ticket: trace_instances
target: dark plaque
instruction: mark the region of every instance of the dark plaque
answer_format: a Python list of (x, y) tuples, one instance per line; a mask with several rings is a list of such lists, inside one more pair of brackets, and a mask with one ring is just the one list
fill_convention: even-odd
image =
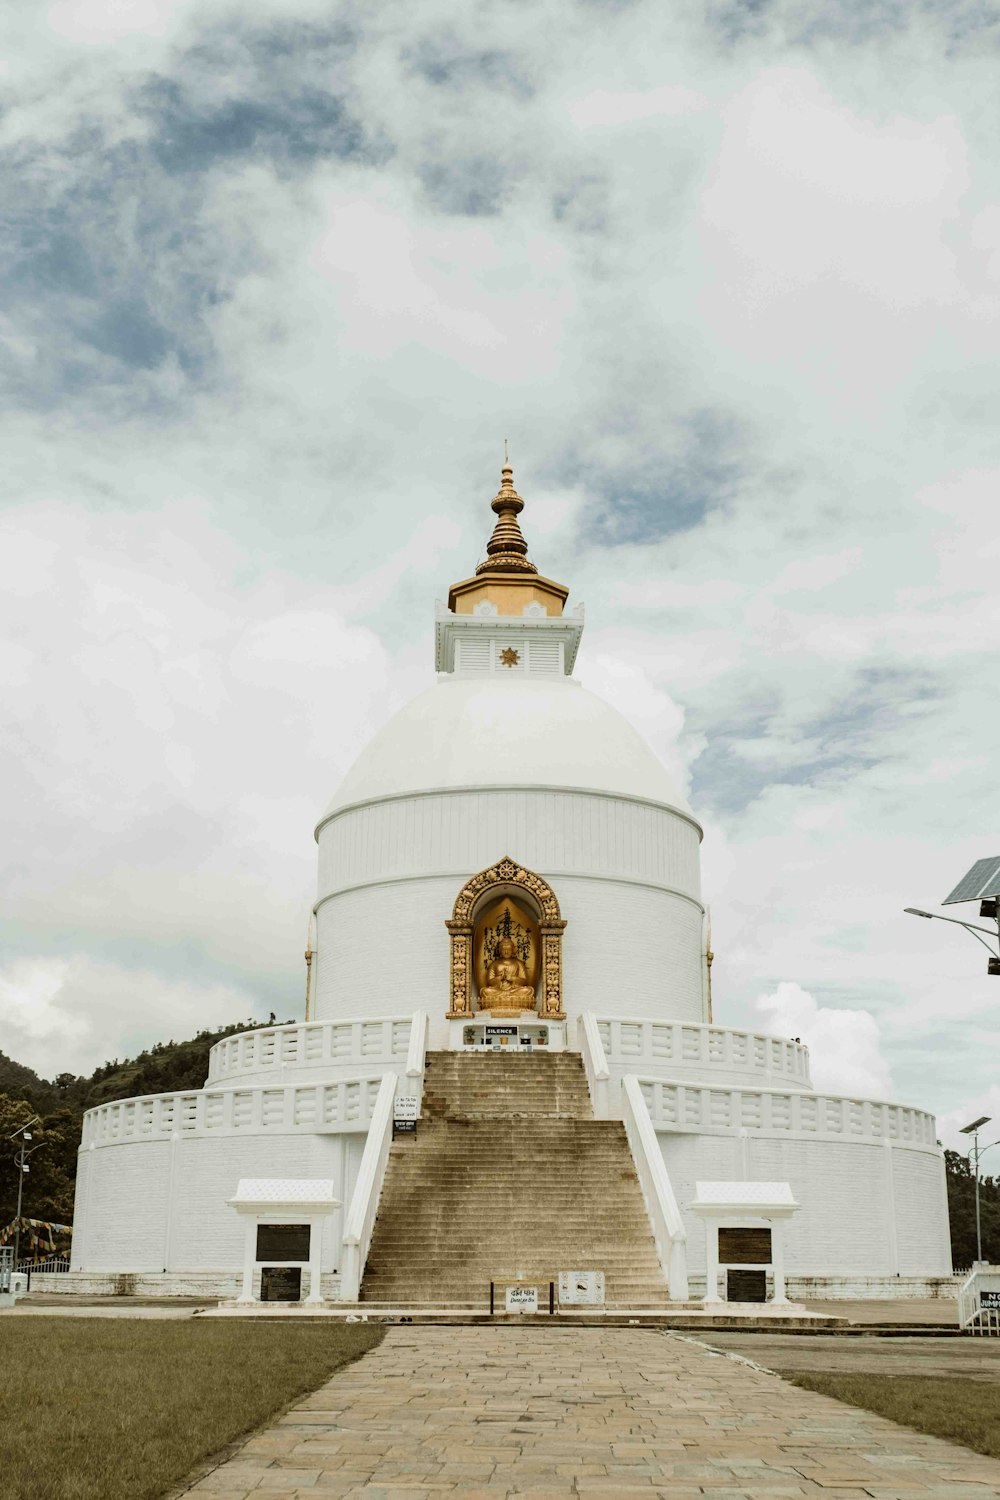
[(310, 1226), (299, 1224), (258, 1224), (256, 1257), (257, 1263), (278, 1262), (308, 1262), (310, 1246)]
[(393, 1125), (393, 1135), (416, 1133), (416, 1120), (394, 1120)]
[(719, 1262), (724, 1265), (770, 1264), (772, 1259), (771, 1228), (750, 1227), (742, 1228), (720, 1228), (718, 1232)]
[(1000, 1290), (980, 1290), (980, 1307), (983, 1309), (996, 1310), (1000, 1309)]
[(762, 1270), (745, 1270), (730, 1269), (727, 1273), (727, 1300), (733, 1302), (766, 1302), (766, 1272)]
[(284, 1267), (264, 1266), (261, 1272), (261, 1301), (279, 1301), (296, 1302), (301, 1299), (301, 1267)]

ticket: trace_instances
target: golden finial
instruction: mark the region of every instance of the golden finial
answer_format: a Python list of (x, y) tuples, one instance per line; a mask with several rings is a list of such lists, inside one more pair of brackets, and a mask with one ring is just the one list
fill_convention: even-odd
[(490, 503), (498, 518), (492, 535), (487, 545), (487, 559), (477, 567), (477, 574), (492, 571), (515, 571), (537, 573), (537, 568), (527, 558), (528, 548), (516, 518), (524, 506), (523, 500), (514, 488), (512, 467), (509, 460), (508, 445), (505, 438), (500, 490)]

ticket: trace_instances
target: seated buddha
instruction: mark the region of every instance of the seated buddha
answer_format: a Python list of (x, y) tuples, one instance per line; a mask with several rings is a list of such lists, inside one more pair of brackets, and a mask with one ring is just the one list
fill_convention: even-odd
[(488, 1011), (493, 1015), (517, 1016), (523, 1011), (535, 1009), (535, 993), (529, 983), (525, 965), (518, 957), (513, 939), (502, 937), (498, 942), (495, 954), (486, 971), (486, 983), (481, 990), (479, 997), (480, 1008)]

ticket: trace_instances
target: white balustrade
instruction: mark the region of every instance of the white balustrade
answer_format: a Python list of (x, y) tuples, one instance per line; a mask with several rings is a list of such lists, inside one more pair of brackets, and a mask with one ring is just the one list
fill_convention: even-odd
[(745, 1129), (768, 1134), (890, 1142), (899, 1146), (936, 1147), (936, 1117), (908, 1106), (851, 1097), (807, 1092), (701, 1085), (641, 1077), (637, 1079), (655, 1129), (673, 1132), (707, 1133)]
[(595, 1119), (609, 1119), (609, 1070), (597, 1021), (593, 1013), (588, 1010), (580, 1015), (577, 1025), (577, 1036)]
[(373, 1115), (382, 1073), (373, 1076), (296, 1085), (234, 1087), (141, 1097), (97, 1106), (83, 1116), (82, 1146), (107, 1146), (129, 1141), (167, 1139), (173, 1137), (295, 1132), (312, 1133), (365, 1132)]
[(340, 1285), (340, 1299), (347, 1302), (356, 1302), (359, 1298), (361, 1282), (370, 1244), (390, 1151), (393, 1129), (394, 1101), (398, 1079), (396, 1073), (386, 1073), (381, 1080), (363, 1155), (345, 1223), (343, 1260)]
[(772, 1080), (809, 1089), (810, 1083), (808, 1047), (800, 1043), (755, 1032), (725, 1028), (707, 1024), (636, 1019), (622, 1020), (597, 1017), (597, 1025), (608, 1062), (614, 1071), (641, 1072), (646, 1065), (668, 1064), (674, 1076), (706, 1076), (730, 1074), (734, 1082), (750, 1081), (766, 1084)]
[(317, 1066), (375, 1066), (406, 1059), (410, 1045), (413, 1017), (406, 1015), (377, 1020), (352, 1020), (297, 1023), (238, 1033), (215, 1044), (210, 1050), (208, 1082), (213, 1083), (225, 1078), (276, 1070)]
[(418, 1009), (413, 1015), (411, 1023), (406, 1063), (406, 1074), (409, 1088), (416, 1092), (417, 1098), (422, 1098), (429, 1024), (429, 1017), (425, 1011)]
[(686, 1260), (686, 1234), (680, 1212), (639, 1081), (633, 1075), (622, 1078), (623, 1121), (638, 1179), (648, 1213), (661, 1266), (666, 1278), (671, 1300), (686, 1301), (688, 1296)]

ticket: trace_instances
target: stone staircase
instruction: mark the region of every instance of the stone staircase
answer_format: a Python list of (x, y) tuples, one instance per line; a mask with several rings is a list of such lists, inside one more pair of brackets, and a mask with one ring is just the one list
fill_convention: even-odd
[(401, 1137), (393, 1143), (361, 1292), (362, 1302), (409, 1306), (489, 1308), (489, 1281), (519, 1277), (545, 1285), (563, 1270), (603, 1270), (608, 1307), (665, 1308), (670, 1302), (622, 1123), (594, 1120), (581, 1059), (577, 1053), (530, 1054), (439, 1052), (427, 1054), (422, 1118), (415, 1135)]

